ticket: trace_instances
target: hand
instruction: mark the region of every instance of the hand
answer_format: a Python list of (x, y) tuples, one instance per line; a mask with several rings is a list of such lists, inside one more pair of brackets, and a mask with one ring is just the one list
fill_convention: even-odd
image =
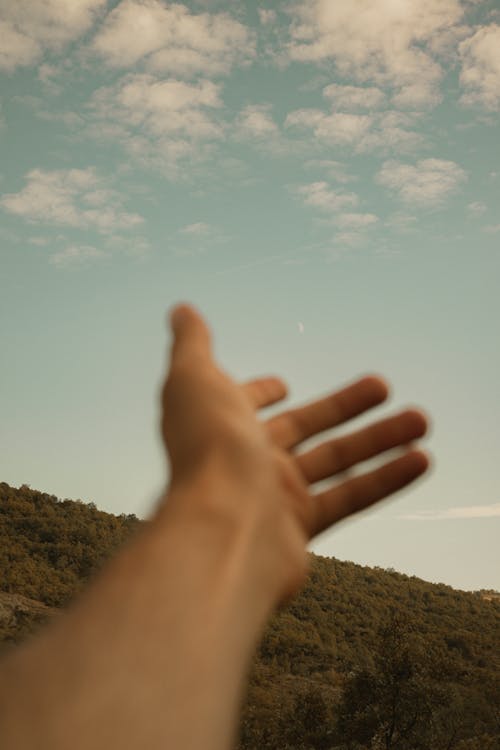
[[(210, 331), (202, 316), (191, 305), (181, 305), (174, 309), (184, 314), (181, 321), (172, 320), (174, 335), (170, 368), (162, 393), (163, 408), (162, 431), (171, 466), (171, 488), (188, 485), (201, 473), (216, 477), (215, 482), (232, 488), (233, 494), (219, 493), (222, 512), (236, 515), (243, 525), (250, 514), (264, 518), (263, 526), (271, 530), (275, 545), (287, 560), (287, 578), (281, 595), (285, 598), (293, 594), (305, 576), (306, 543), (313, 537), (347, 516), (361, 510), (404, 487), (426, 471), (430, 462), (424, 452), (410, 448), (410, 443), (425, 434), (428, 422), (422, 412), (412, 409), (378, 421), (351, 434), (327, 441), (303, 453), (291, 452), (305, 440), (347, 421), (386, 400), (389, 391), (384, 381), (376, 376), (364, 377), (351, 385), (299, 408), (295, 408), (262, 422), (257, 419), (256, 412), (285, 398), (288, 386), (278, 377), (263, 377), (239, 385), (220, 369), (212, 356)], [(319, 493), (310, 492), (310, 485), (346, 471), (361, 462), (394, 448), (402, 448), (402, 455), (364, 474), (347, 479)]]

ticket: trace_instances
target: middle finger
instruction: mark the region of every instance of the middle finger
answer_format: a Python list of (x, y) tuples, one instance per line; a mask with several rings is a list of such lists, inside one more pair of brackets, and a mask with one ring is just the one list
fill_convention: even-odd
[(361, 462), (376, 456), (383, 452), (409, 443), (423, 436), (427, 429), (427, 421), (423, 413), (414, 409), (408, 409), (399, 414), (382, 420), (372, 425), (365, 427), (354, 433), (323, 443), (309, 451), (295, 456), (295, 460), (305, 479), (309, 484), (328, 478)]
[(382, 402), (387, 398), (388, 388), (383, 379), (377, 376), (366, 376), (352, 384), (328, 396), (301, 407), (290, 410), (267, 420), (264, 424), (273, 441), (280, 447), (288, 450), (298, 445), (308, 438), (343, 423)]

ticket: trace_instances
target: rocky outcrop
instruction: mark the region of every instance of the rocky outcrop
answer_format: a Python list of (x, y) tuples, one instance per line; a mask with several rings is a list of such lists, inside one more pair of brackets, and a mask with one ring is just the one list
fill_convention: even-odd
[(0, 647), (19, 642), (56, 614), (58, 610), (47, 606), (40, 602), (28, 598), (19, 594), (0, 592), (0, 643)]

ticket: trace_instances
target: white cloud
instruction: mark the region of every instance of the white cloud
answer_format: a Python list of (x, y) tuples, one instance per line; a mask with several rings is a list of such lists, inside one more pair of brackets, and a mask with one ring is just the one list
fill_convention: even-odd
[(349, 111), (363, 109), (377, 109), (382, 105), (385, 99), (385, 93), (378, 88), (374, 87), (364, 87), (334, 84), (330, 84), (323, 89), (323, 96), (331, 102), (332, 109), (336, 110)]
[(321, 181), (300, 186), (294, 189), (295, 193), (303, 198), (305, 205), (312, 206), (323, 211), (332, 212), (342, 211), (344, 209), (358, 205), (358, 196), (354, 193), (345, 193), (331, 189), (327, 182)]
[(130, 229), (143, 222), (143, 218), (137, 214), (124, 211), (120, 194), (106, 185), (106, 181), (98, 176), (94, 168), (47, 171), (35, 168), (26, 174), (26, 186), (18, 193), (4, 194), (0, 199), (0, 206), (12, 214), (22, 217), (31, 222), (44, 223), (77, 228), (94, 228), (101, 232), (106, 233), (119, 229)]
[(376, 115), (372, 129), (363, 137), (358, 145), (357, 149), (360, 153), (377, 151), (383, 153), (393, 152), (400, 153), (412, 153), (424, 144), (425, 140), (421, 134), (411, 129), (419, 117), (418, 113), (407, 114), (390, 110)]
[(500, 224), (495, 224), (497, 225), (488, 225), (484, 227), (483, 231), (487, 233), (488, 234), (496, 234), (500, 232)]
[(219, 95), (221, 87), (208, 80), (201, 80), (196, 85), (173, 79), (160, 80), (149, 74), (128, 74), (122, 78), (113, 86), (100, 88), (94, 94), (89, 106), (99, 120), (104, 120), (114, 127), (118, 125), (124, 128), (124, 134), (135, 133), (138, 127), (145, 134), (158, 138), (175, 135), (182, 139), (181, 144), (187, 138), (219, 138), (223, 133), (221, 127), (215, 122), (207, 110), (213, 110), (222, 106)]
[(311, 129), (315, 138), (330, 144), (347, 147), (358, 153), (379, 151), (383, 153), (411, 153), (423, 143), (423, 137), (418, 133), (409, 129), (419, 115), (393, 111), (364, 114), (337, 112), (328, 115), (317, 109), (299, 109), (288, 114), (285, 121), (285, 127), (303, 129)]
[[(128, 158), (140, 163), (144, 167), (160, 171), (169, 179), (178, 181), (192, 178), (197, 166), (213, 156), (215, 142), (225, 136), (227, 125), (218, 113), (222, 106), (220, 95), (221, 86), (208, 80), (200, 80), (194, 83), (172, 79), (160, 79), (151, 74), (126, 74), (113, 85), (100, 88), (93, 95), (86, 108), (89, 112), (88, 123), (82, 130), (83, 135), (101, 142), (111, 141), (122, 146)], [(185, 166), (189, 159), (189, 171)]]
[(347, 113), (335, 113), (328, 115), (319, 110), (313, 109), (299, 109), (288, 114), (285, 121), (285, 127), (297, 127), (303, 129), (311, 128), (315, 136), (329, 142), (341, 145), (355, 144), (359, 142), (372, 125), (373, 119), (370, 115), (362, 115)]
[(255, 41), (253, 33), (226, 13), (209, 14), (211, 13), (192, 14), (184, 5), (177, 3), (167, 5), (157, 0), (123, 0), (110, 12), (93, 40), (92, 48), (110, 67), (123, 68), (132, 66), (143, 60), (150, 69), (182, 76), (200, 74), (206, 75), (227, 74), (235, 64), (246, 64), (255, 57)]
[(228, 136), (236, 141), (249, 143), (257, 150), (263, 154), (278, 157), (298, 156), (302, 154), (309, 154), (314, 153), (314, 148), (309, 139), (299, 138), (287, 138), (273, 118), (272, 113), (272, 103), (246, 105), (239, 113), (232, 124), (227, 126)]
[(92, 26), (98, 14), (106, 6), (106, 0), (32, 0), (0, 0), (0, 37), (1, 41), (0, 56), (0, 69), (11, 71), (18, 67), (29, 65), (41, 57), (45, 49), (60, 51), (67, 43), (80, 37)]
[[(287, 52), (290, 60), (321, 63), (327, 60), (333, 60), (340, 75), (360, 82), (373, 81), (380, 85), (398, 87), (403, 98), (425, 104), (436, 102), (436, 91), (444, 72), (434, 56), (431, 42), (435, 45), (441, 35), (449, 35), (450, 30), (463, 18), (464, 9), (459, 0), (398, 0), (358, 0), (354, 13), (351, 0), (301, 0), (292, 5), (289, 11), (292, 18)], [(407, 87), (413, 88), (412, 92), (405, 94)], [(419, 91), (414, 87), (417, 80)]]
[(83, 263), (99, 259), (105, 256), (104, 252), (92, 246), (84, 245), (71, 245), (63, 250), (49, 256), (49, 262), (59, 268), (83, 264)]
[(441, 510), (423, 510), (412, 513), (399, 516), (399, 518), (404, 520), (427, 521), (450, 520), (459, 519), (474, 519), (500, 517), (500, 502), (488, 505), (482, 505), (455, 507)]
[(481, 105), (488, 110), (500, 110), (500, 25), (496, 24), (480, 27), (470, 38), (461, 42), (459, 47), (462, 60), (462, 69), (460, 75), (460, 82), (465, 90), (461, 98), (461, 103), (467, 106)]
[(396, 161), (388, 161), (384, 163), (376, 178), (377, 182), (392, 191), (398, 194), (401, 200), (407, 203), (422, 207), (438, 206), (444, 203), (459, 187), (467, 178), (466, 174), (462, 168), (454, 162), (432, 158), (421, 160), (414, 165), (406, 164)]

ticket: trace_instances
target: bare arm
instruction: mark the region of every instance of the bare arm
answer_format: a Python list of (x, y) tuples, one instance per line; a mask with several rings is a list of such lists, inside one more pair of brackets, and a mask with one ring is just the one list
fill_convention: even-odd
[[(299, 455), (291, 450), (309, 437), (353, 417), (387, 398), (387, 390), (382, 380), (368, 377), (330, 396), (260, 423), (254, 411), (284, 398), (287, 389), (278, 378), (262, 378), (239, 387), (211, 359), (209, 331), (200, 315), (189, 308), (186, 319), (177, 327), (169, 373), (163, 393), (163, 432), (172, 467), (170, 490), (154, 516), (65, 614), (0, 664), (0, 745), (4, 750), (137, 749), (229, 750), (235, 741), (242, 695), (250, 661), (270, 613), (299, 589), (307, 574), (306, 544), (312, 536), (342, 518), (409, 484), (427, 468), (426, 455), (407, 446), (426, 431), (426, 419), (413, 409)], [(314, 495), (308, 486), (388, 449), (400, 446), (402, 455), (371, 472)]]
[[(259, 634), (273, 606), (273, 591), (264, 589), (252, 573), (252, 540), (234, 535), (232, 529), (212, 531), (211, 524), (179, 524), (154, 524), (143, 530), (64, 616), (25, 646), (21, 646), (6, 659), (0, 673), (0, 745), (3, 750), (64, 750), (187, 748), (213, 750), (231, 747), (235, 732), (244, 679)], [(183, 502), (197, 501), (197, 497), (183, 497)], [(196, 491), (207, 492), (202, 485)]]

